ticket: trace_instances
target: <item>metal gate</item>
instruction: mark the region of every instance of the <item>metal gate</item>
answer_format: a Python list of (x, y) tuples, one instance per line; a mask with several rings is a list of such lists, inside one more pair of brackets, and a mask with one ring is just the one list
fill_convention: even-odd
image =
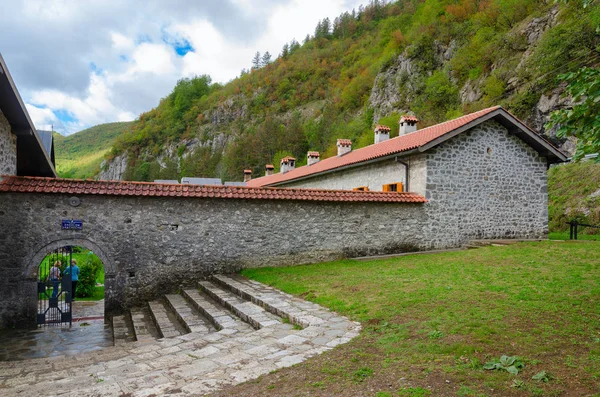
[(71, 266), (72, 254), (72, 246), (65, 246), (54, 251), (45, 257), (39, 267), (38, 278), (38, 300), (37, 325), (63, 325), (67, 324), (71, 327), (72, 319), (72, 298), (71, 291), (72, 287), (71, 276), (71, 268), (65, 275), (65, 269)]

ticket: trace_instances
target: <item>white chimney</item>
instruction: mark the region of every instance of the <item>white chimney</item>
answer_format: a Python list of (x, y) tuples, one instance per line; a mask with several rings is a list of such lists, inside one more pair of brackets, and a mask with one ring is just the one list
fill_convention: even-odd
[(244, 172), (244, 177), (243, 181), (246, 182), (250, 181), (252, 177), (252, 171), (248, 169), (245, 169)]
[(417, 130), (417, 126), (416, 125), (419, 121), (416, 117), (408, 115), (403, 115), (400, 119), (399, 123), (400, 125), (399, 136), (405, 135), (416, 131)]
[(320, 161), (320, 153), (316, 151), (309, 151), (307, 154), (307, 165), (309, 166), (316, 163)]
[(295, 163), (296, 159), (292, 157), (288, 156), (285, 157), (281, 159), (280, 167), (280, 171), (282, 174), (292, 170), (295, 169)]
[(338, 139), (337, 142), (338, 153), (338, 157), (343, 155), (351, 151), (352, 142), (348, 139)]
[(374, 131), (375, 134), (374, 141), (375, 144), (388, 140), (390, 136), (390, 127), (389, 127), (382, 125), (377, 125)]
[(274, 171), (274, 166), (271, 164), (267, 164), (265, 167), (265, 176), (268, 176), (273, 175)]

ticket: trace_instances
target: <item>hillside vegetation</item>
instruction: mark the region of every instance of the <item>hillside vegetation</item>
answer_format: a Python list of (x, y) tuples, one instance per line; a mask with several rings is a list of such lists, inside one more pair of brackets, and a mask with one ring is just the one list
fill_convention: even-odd
[(65, 137), (57, 133), (54, 133), (56, 167), (59, 176), (65, 178), (90, 178), (98, 174), (101, 162), (114, 143), (116, 138), (123, 134), (126, 129), (133, 123), (129, 122), (116, 122), (98, 125), (71, 135)]
[[(548, 173), (549, 203), (549, 225), (550, 231), (564, 231), (569, 229), (567, 222), (576, 220), (581, 223), (595, 225), (600, 225), (600, 163), (586, 161), (578, 163), (567, 164), (551, 168)], [(600, 234), (600, 230), (589, 228), (579, 232), (589, 234)]]
[(153, 109), (141, 115), (130, 131), (119, 138), (108, 156), (107, 172), (113, 164), (127, 162), (126, 172), (117, 177), (132, 180), (174, 179), (183, 176), (221, 177), (226, 180), (240, 180), (244, 168), (252, 169), (255, 175), (262, 175), (265, 163), (273, 163), (286, 154), (294, 155), (302, 166), (308, 149), (322, 152), (322, 158), (334, 155), (336, 138), (352, 138), (355, 148), (373, 143), (372, 130), (375, 123), (389, 125), (396, 134), (399, 115), (410, 111), (420, 118), (422, 127), (493, 105), (501, 105), (541, 131), (550, 111), (570, 104), (559, 96), (564, 89), (555, 81), (558, 74), (599, 63), (597, 27), (600, 23), (600, 8), (595, 1), (583, 9), (581, 1), (487, 0), (401, 0), (389, 3), (375, 0), (363, 8), (342, 14), (333, 21), (323, 20), (302, 44), (292, 41), (275, 61), (245, 73), (226, 85), (213, 84), (209, 76), (181, 80), (170, 94)]

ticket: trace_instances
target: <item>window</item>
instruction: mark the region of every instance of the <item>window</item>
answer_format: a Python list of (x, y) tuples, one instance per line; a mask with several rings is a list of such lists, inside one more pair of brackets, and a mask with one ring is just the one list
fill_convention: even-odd
[(403, 190), (403, 183), (401, 182), (397, 182), (395, 183), (394, 183), (383, 185), (383, 191), (386, 192), (402, 192)]
[(369, 191), (369, 190), (368, 186), (361, 186), (359, 187), (354, 188), (351, 190), (356, 191)]

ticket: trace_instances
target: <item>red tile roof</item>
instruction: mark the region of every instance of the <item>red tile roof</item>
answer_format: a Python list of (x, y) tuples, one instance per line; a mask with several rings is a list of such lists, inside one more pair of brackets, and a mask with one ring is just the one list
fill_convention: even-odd
[(3, 176), (4, 180), (0, 184), (0, 192), (27, 193), (50, 193), (76, 195), (133, 196), (168, 197), (218, 198), (227, 199), (298, 200), (303, 201), (370, 202), (411, 203), (427, 203), (425, 197), (412, 193), (388, 192), (371, 192), (332, 190), (308, 189), (276, 188), (258, 188), (254, 187), (203, 185), (179, 184), (165, 184), (142, 182), (102, 181), (29, 177)]
[(337, 145), (346, 146), (351, 146), (352, 144), (351, 140), (347, 139), (337, 139)]
[(245, 169), (243, 173), (246, 174), (251, 174), (252, 172), (253, 171), (249, 169)]
[(383, 125), (377, 125), (375, 129), (375, 131), (391, 131), (391, 128), (387, 126)]
[(401, 120), (414, 122), (418, 122), (419, 121), (415, 116), (407, 115), (403, 115), (402, 117), (401, 115)]
[(268, 164), (264, 167), (267, 169), (274, 169), (274, 166), (272, 164)]
[(294, 161), (296, 160), (295, 158), (290, 156), (287, 156), (281, 159), (282, 164), (284, 162)]
[[(248, 186), (263, 186), (270, 185), (305, 177), (311, 175), (383, 157), (416, 149), (485, 115), (501, 108), (498, 106), (486, 109), (452, 120), (416, 131), (410, 134), (405, 135), (393, 138), (385, 141), (352, 151), (342, 156), (336, 156), (325, 159), (309, 167), (305, 166), (297, 168), (283, 174), (279, 173), (254, 179), (248, 182)], [(348, 140), (338, 139), (338, 144), (342, 141), (350, 141)]]
[(317, 151), (310, 151), (307, 153), (307, 157), (320, 157), (320, 153)]

